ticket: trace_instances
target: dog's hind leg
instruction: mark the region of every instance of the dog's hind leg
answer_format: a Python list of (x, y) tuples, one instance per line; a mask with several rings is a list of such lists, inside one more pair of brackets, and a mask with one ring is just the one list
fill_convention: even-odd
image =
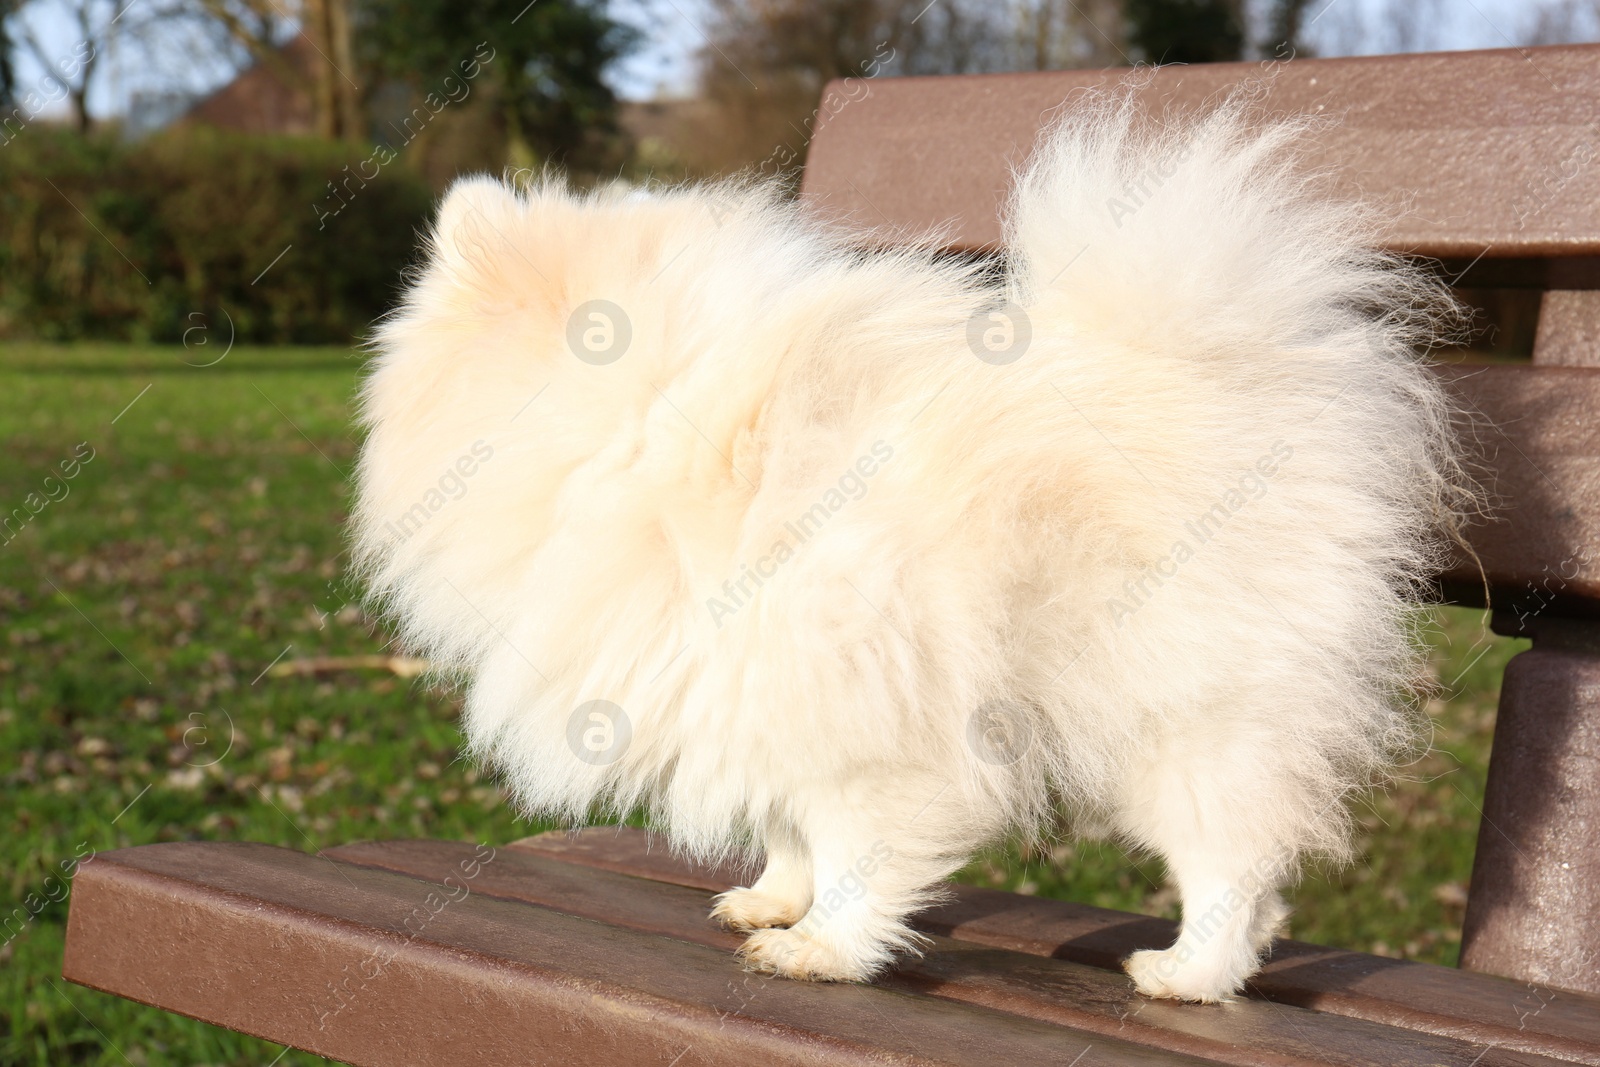
[(1134, 952), (1124, 963), (1138, 990), (1150, 996), (1209, 1002), (1228, 1000), (1257, 969), (1262, 956), (1289, 911), (1277, 891), (1295, 851), (1277, 839), (1272, 811), (1281, 810), (1285, 799), (1262, 795), (1266, 790), (1252, 789), (1251, 764), (1237, 751), (1222, 759), (1214, 747), (1202, 744), (1200, 754), (1190, 752), (1146, 772), (1139, 800), (1126, 815), (1129, 831), (1162, 855), (1181, 895), (1182, 926), (1172, 947)]

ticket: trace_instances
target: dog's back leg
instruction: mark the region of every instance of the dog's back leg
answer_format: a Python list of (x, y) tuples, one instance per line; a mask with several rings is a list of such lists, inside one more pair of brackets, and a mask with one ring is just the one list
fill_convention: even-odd
[(1238, 740), (1219, 745), (1214, 740), (1174, 748), (1144, 770), (1137, 801), (1124, 813), (1126, 830), (1163, 857), (1182, 898), (1182, 925), (1178, 939), (1170, 948), (1135, 952), (1124, 965), (1140, 991), (1151, 996), (1210, 1002), (1231, 998), (1253, 972), (1289, 911), (1278, 892), (1292, 866), (1296, 850), (1287, 839), (1292, 822), (1281, 817), (1299, 798), (1276, 795), (1266, 768), (1272, 766), (1270, 745), (1252, 752), (1254, 742)]

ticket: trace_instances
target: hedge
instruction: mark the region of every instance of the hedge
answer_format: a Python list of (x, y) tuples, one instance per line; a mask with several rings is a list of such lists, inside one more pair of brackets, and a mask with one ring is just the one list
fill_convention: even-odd
[(182, 127), (133, 144), (31, 126), (0, 146), (0, 338), (174, 340), (198, 322), (218, 329), (225, 313), (238, 340), (271, 343), (345, 341), (359, 336), (394, 298), (429, 211), (431, 191), (402, 161), (391, 162), (367, 182), (357, 175), (369, 153), (349, 145), (299, 138), (249, 136)]

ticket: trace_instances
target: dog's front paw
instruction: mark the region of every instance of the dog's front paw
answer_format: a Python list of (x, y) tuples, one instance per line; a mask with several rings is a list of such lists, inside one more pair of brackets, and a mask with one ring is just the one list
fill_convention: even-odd
[(882, 967), (885, 954), (852, 952), (833, 940), (799, 929), (763, 929), (751, 934), (738, 951), (740, 960), (748, 970), (802, 980), (825, 981), (867, 981)]
[(737, 888), (717, 896), (710, 914), (711, 918), (731, 930), (746, 932), (775, 927), (788, 927), (800, 921), (806, 909), (801, 905), (755, 888)]
[(1243, 977), (1224, 972), (1213, 960), (1201, 955), (1190, 953), (1176, 946), (1163, 950), (1143, 950), (1133, 953), (1124, 963), (1124, 969), (1131, 976), (1138, 991), (1149, 997), (1209, 1003), (1228, 1002), (1243, 984)]

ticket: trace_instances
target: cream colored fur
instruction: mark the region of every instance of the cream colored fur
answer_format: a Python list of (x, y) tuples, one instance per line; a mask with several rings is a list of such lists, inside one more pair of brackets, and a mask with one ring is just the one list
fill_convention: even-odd
[(1236, 104), (1173, 126), (1139, 121), (1125, 98), (1079, 101), (1041, 143), (1010, 201), (1004, 279), (917, 249), (865, 254), (766, 187), (737, 184), (577, 195), (553, 180), (515, 188), (482, 177), (458, 182), (442, 205), (427, 260), (399, 312), (381, 325), (362, 407), (367, 428), (354, 526), (357, 558), (411, 645), (469, 680), (464, 724), (473, 753), (497, 766), (524, 812), (581, 821), (597, 809), (645, 809), (679, 847), (705, 857), (761, 846), (767, 873), (718, 901), (717, 917), (751, 934), (743, 953), (751, 966), (798, 977), (865, 980), (918, 940), (905, 920), (984, 844), (1047, 826), (1058, 808), (1163, 857), (1181, 892), (1185, 923), (1177, 946), (1133, 955), (1127, 968), (1148, 995), (1225, 999), (1254, 971), (1285, 911), (1277, 894), (1305, 856), (1344, 853), (1347, 797), (1373, 780), (1414, 730), (1400, 697), (1417, 665), (1406, 623), (1415, 580), (1434, 564), (1457, 490), (1446, 408), (1412, 351), (1451, 309), (1436, 285), (1374, 251), (1375, 220), (1294, 168), (1303, 123), (1251, 121)]

